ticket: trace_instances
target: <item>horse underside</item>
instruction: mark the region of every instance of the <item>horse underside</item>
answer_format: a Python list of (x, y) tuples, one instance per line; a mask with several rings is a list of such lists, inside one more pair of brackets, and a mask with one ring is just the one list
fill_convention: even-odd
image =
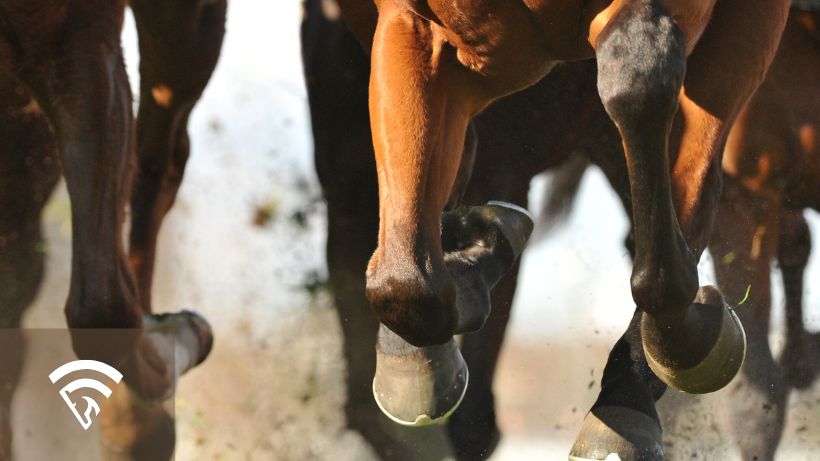
[[(5, 2), (0, 9), (0, 95), (2, 140), (0, 179), (0, 319), (4, 328), (19, 328), (21, 317), (41, 283), (44, 255), (39, 214), (61, 172), (68, 186), (72, 215), (72, 278), (65, 311), (77, 357), (102, 361), (122, 371), (129, 391), (116, 392), (101, 413), (104, 445), (108, 454), (133, 459), (160, 460), (172, 457), (174, 445), (174, 425), (159, 402), (172, 393), (181, 374), (206, 358), (212, 343), (210, 326), (202, 317), (190, 311), (168, 314), (152, 314), (150, 289), (157, 234), (163, 217), (173, 203), (188, 154), (187, 119), (215, 67), (224, 33), (225, 1), (129, 1), (136, 20), (140, 47), (141, 100), (136, 124), (132, 112), (132, 100), (119, 45), (125, 2), (65, 2), (60, 5), (31, 2)], [(11, 459), (11, 431), (8, 408), (22, 367), (25, 343), (22, 335), (6, 355), (18, 358), (2, 364), (4, 382), (0, 403), (0, 460)], [(122, 343), (101, 346), (79, 331), (83, 328), (125, 328)], [(123, 246), (123, 220), (129, 199), (132, 213), (129, 248)]]

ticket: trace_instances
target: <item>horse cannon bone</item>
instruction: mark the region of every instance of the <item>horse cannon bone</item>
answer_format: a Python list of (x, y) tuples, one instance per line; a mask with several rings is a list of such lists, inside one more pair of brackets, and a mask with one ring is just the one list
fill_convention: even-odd
[[(445, 213), (442, 218), (442, 240), (447, 268), (457, 282), (456, 309), (458, 313), (457, 334), (467, 333), (480, 330), (490, 313), (490, 291), (520, 255), (533, 228), (533, 221), (526, 209), (504, 202), (488, 202), (488, 205), (459, 209)], [(382, 324), (378, 333), (376, 371), (373, 383), (373, 393), (378, 406), (392, 420), (405, 426), (421, 426), (443, 423), (458, 407), (465, 394), (469, 379), (468, 368), (453, 338), (440, 345), (417, 347), (411, 344)]]

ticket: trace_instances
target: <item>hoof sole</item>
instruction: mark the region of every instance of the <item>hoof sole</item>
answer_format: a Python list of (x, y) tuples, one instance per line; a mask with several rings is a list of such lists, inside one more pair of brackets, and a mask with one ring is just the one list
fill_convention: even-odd
[(617, 406), (609, 406), (595, 408), (589, 412), (585, 418), (580, 432), (574, 444), (568, 457), (569, 461), (663, 461), (663, 452), (661, 440), (661, 429), (658, 423), (647, 415), (629, 408)]
[(744, 361), (746, 353), (746, 335), (741, 323), (735, 312), (723, 302), (722, 298), (715, 288), (709, 287), (702, 287), (695, 301), (697, 307), (707, 309), (722, 309), (720, 332), (714, 345), (700, 363), (685, 369), (674, 369), (663, 364), (651, 354), (644, 341), (644, 352), (649, 366), (660, 379), (673, 388), (692, 394), (703, 394), (716, 391), (727, 385), (738, 373)]

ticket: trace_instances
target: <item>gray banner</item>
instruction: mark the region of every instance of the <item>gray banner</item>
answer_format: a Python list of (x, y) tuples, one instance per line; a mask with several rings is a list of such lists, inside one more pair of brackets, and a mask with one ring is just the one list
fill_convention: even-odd
[[(0, 461), (11, 459), (16, 461), (73, 460), (172, 460), (174, 429), (174, 401), (173, 394), (161, 404), (148, 403), (136, 398), (126, 385), (123, 371), (101, 360), (78, 360), (72, 345), (72, 336), (68, 329), (0, 329)], [(91, 351), (94, 359), (102, 359), (126, 346), (128, 339), (140, 334), (137, 330), (120, 329), (116, 330), (74, 330), (74, 344), (82, 343), (82, 350)], [(174, 357), (174, 344), (163, 345), (170, 350), (156, 352), (162, 357)], [(10, 438), (12, 457), (8, 456)]]

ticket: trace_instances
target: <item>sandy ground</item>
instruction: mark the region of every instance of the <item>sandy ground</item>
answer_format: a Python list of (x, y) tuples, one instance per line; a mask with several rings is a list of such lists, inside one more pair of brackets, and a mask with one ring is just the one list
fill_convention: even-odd
[[(322, 295), (277, 316), (275, 322), (261, 324), (236, 312), (216, 327), (217, 343), (207, 363), (184, 377), (175, 400), (178, 437), (177, 460), (363, 460), (375, 458), (362, 437), (345, 429), (342, 412), (344, 368), (340, 354), (341, 339), (336, 318), (326, 298)], [(497, 382), (499, 423), (506, 435), (493, 460), (543, 459), (564, 459), (585, 412), (595, 398), (608, 347), (606, 340), (593, 336), (572, 341), (515, 339), (505, 347)], [(18, 460), (51, 460), (56, 452), (65, 460), (99, 460), (95, 429), (79, 437), (71, 419), (62, 425), (48, 414), (40, 397), (48, 385), (35, 364), (48, 352), (32, 349), (23, 384), (13, 406)], [(676, 425), (666, 426), (666, 437), (677, 449), (674, 459), (737, 460), (725, 423), (719, 416), (721, 393), (697, 399), (670, 392), (661, 404), (662, 415), (679, 415)], [(59, 192), (44, 215), (50, 248), (46, 280), (24, 323), (29, 327), (56, 327), (64, 325), (61, 308), (68, 284), (69, 245), (64, 192)], [(812, 460), (820, 446), (820, 384), (812, 389), (792, 396), (786, 433), (778, 460)], [(446, 457), (440, 437), (433, 437), (439, 447), (431, 452), (429, 460)], [(48, 433), (66, 435), (43, 440), (38, 435), (48, 426)], [(56, 352), (70, 359), (69, 349)], [(431, 444), (424, 438), (417, 443)]]

